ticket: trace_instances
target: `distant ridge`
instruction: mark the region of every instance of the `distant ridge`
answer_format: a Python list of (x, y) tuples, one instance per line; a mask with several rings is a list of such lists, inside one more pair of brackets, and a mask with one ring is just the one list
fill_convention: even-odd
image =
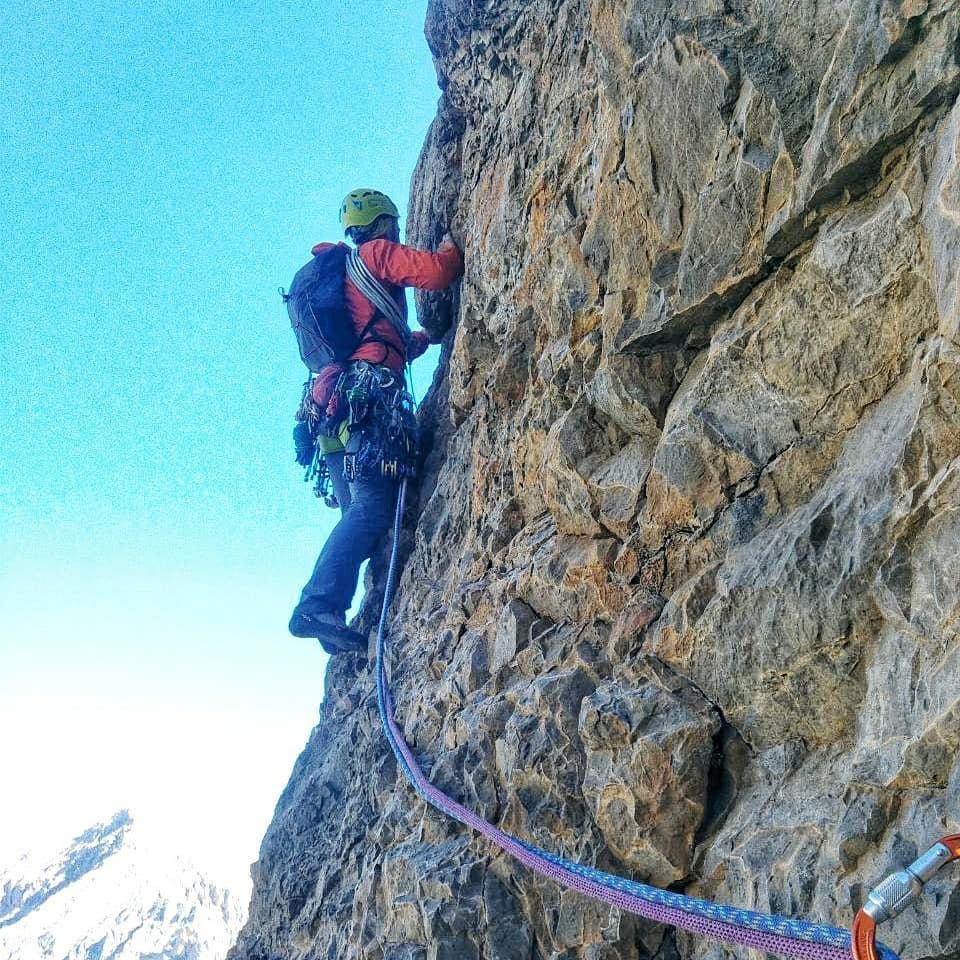
[(54, 857), (23, 856), (7, 869), (0, 868), (0, 960), (107, 960), (139, 960), (143, 955), (155, 960), (222, 960), (242, 920), (242, 910), (235, 897), (174, 854), (141, 844), (128, 809), (83, 831)]

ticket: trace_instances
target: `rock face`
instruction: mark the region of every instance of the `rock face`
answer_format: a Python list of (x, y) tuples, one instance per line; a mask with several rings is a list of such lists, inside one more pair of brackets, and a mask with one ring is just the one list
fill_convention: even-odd
[[(725, 902), (847, 925), (872, 884), (960, 822), (960, 299), (955, 262), (960, 246), (960, 6), (953, 0), (487, 0), (432, 0), (426, 26), (444, 93), (413, 183), (411, 241), (430, 245), (451, 222), (466, 244), (467, 272), (458, 295), (420, 299), (422, 322), (440, 333), (452, 322), (442, 368), (423, 415), (433, 441), (405, 537), (403, 574), (391, 621), (391, 675), (401, 726), (438, 786), (504, 829), (587, 864)], [(296, 767), (262, 847), (249, 919), (232, 960), (503, 960), (719, 957), (723, 948), (616, 912), (540, 879), (424, 806), (400, 777), (379, 728), (371, 672), (340, 661), (330, 667), (321, 721)], [(955, 869), (932, 882), (921, 904), (883, 929), (884, 939), (908, 958), (960, 956), (960, 896)], [(374, 621), (381, 557), (361, 622)]]
[(7, 870), (0, 870), (0, 960), (218, 960), (224, 956), (242, 922), (242, 909), (233, 896), (178, 859), (141, 844), (129, 814), (123, 810), (108, 821), (90, 828), (54, 857), (24, 857)]

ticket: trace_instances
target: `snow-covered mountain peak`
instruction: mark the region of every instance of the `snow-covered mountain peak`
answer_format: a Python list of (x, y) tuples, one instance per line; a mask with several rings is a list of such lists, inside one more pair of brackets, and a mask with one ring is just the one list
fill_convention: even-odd
[(241, 908), (229, 891), (211, 881), (167, 845), (151, 841), (146, 832), (136, 828), (129, 812), (123, 809), (108, 820), (90, 827), (53, 855), (34, 854), (22, 857), (6, 870), (0, 869), (0, 960), (102, 960), (138, 960), (143, 954), (159, 960), (221, 960), (241, 923)]

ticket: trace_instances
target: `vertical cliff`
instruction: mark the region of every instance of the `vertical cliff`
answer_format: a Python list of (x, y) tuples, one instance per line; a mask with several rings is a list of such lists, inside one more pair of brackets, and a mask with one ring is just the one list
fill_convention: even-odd
[[(404, 571), (391, 621), (390, 671), (403, 730), (441, 788), (505, 829), (588, 864), (709, 898), (848, 925), (869, 884), (960, 823), (960, 308), (955, 265), (960, 242), (960, 6), (953, 0), (432, 0), (426, 28), (444, 93), (414, 180), (411, 241), (433, 243), (449, 222), (465, 241), (468, 268), (458, 298), (427, 297), (421, 304), (425, 324), (451, 329), (442, 367), (424, 414), (433, 444), (404, 539)], [(231, 956), (236, 960), (501, 960), (719, 957), (723, 948), (626, 916), (541, 880), (424, 806), (402, 780), (380, 732), (370, 669), (338, 660), (329, 671), (322, 720), (295, 768), (257, 862), (250, 920)], [(883, 931), (907, 958), (960, 956), (960, 890), (952, 873), (934, 882), (922, 904)]]

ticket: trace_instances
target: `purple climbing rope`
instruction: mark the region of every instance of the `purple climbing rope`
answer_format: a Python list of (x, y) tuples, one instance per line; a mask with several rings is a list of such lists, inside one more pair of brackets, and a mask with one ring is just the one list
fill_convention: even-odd
[[(445, 814), (476, 831), (529, 868), (563, 886), (636, 915), (729, 943), (800, 960), (850, 960), (850, 932), (830, 926), (717, 904), (632, 881), (556, 856), (504, 831), (475, 814), (430, 783), (417, 762), (395, 718), (394, 706), (385, 672), (386, 622), (395, 584), (400, 532), (406, 493), (406, 480), (402, 481), (398, 495), (392, 551), (377, 636), (376, 671), (379, 710), (385, 734), (405, 776), (424, 800)], [(895, 952), (880, 946), (883, 960), (899, 960)]]

